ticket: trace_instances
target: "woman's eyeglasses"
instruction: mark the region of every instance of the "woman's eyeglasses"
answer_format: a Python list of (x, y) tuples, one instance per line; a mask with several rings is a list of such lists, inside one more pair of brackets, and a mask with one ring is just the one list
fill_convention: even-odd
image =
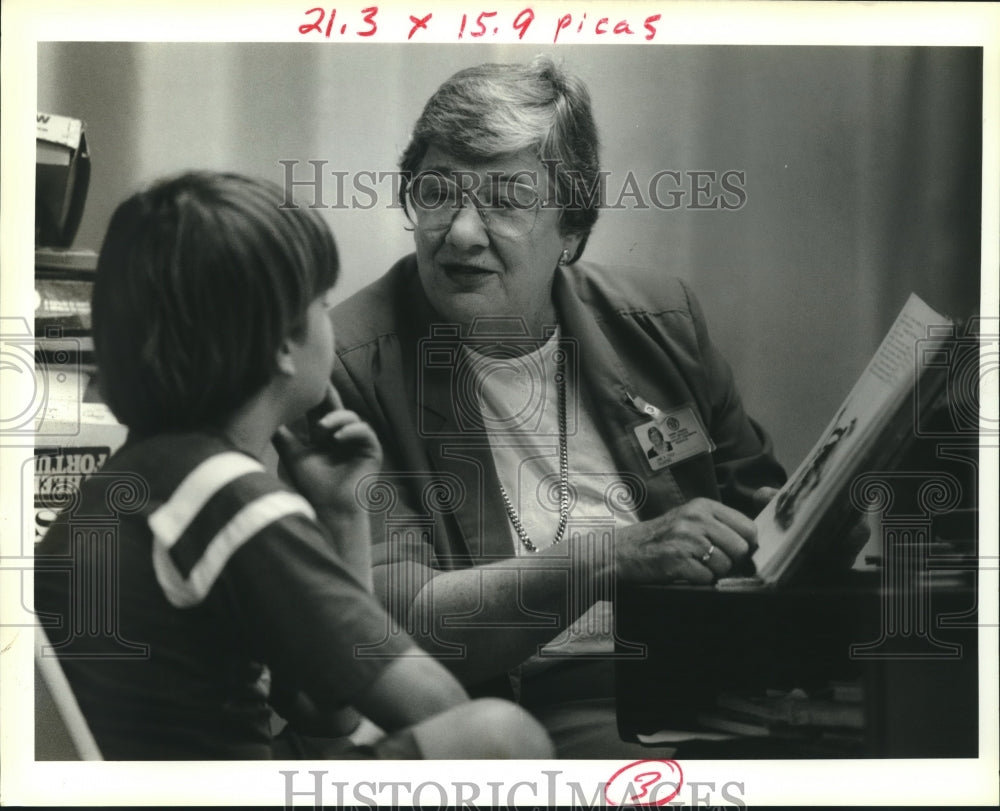
[(407, 214), (415, 227), (428, 231), (448, 229), (461, 209), (466, 205), (473, 205), (489, 233), (499, 237), (518, 237), (529, 233), (534, 227), (540, 205), (540, 198), (536, 188), (524, 183), (490, 176), (484, 183), (479, 176), (462, 173), (463, 187), (437, 171), (427, 171), (414, 176), (407, 189)]

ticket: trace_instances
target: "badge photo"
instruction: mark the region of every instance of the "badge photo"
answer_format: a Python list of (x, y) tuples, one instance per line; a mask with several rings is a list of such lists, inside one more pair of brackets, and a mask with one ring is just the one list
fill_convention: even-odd
[(690, 406), (684, 406), (666, 413), (660, 412), (657, 417), (633, 427), (633, 431), (644, 458), (652, 471), (658, 471), (675, 463), (699, 454), (712, 451), (715, 447), (696, 411)]
[(652, 470), (657, 471), (670, 464), (674, 449), (673, 443), (669, 442), (665, 436), (666, 427), (662, 420), (643, 423), (633, 429), (638, 440), (641, 450)]

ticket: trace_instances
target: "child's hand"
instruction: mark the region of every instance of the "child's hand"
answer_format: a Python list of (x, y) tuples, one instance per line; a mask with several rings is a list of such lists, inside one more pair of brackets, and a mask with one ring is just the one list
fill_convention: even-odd
[(320, 514), (357, 512), (358, 504), (354, 489), (363, 477), (380, 469), (382, 456), (381, 447), (373, 430), (354, 413), (345, 409), (334, 387), (330, 384), (325, 401), (311, 411), (309, 417), (311, 442), (307, 446), (285, 426), (280, 426), (272, 441), (293, 484)]

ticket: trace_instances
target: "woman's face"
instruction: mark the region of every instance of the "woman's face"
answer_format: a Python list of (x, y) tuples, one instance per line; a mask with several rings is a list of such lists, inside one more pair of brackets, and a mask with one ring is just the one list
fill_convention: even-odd
[[(450, 322), (468, 325), (479, 316), (510, 316), (523, 318), (530, 333), (538, 335), (544, 325), (556, 323), (551, 294), (552, 279), (563, 249), (575, 254), (579, 236), (560, 234), (558, 208), (539, 207), (531, 230), (516, 236), (503, 233), (501, 229), (490, 230), (467, 196), (464, 205), (457, 212), (449, 205), (455, 219), (439, 228), (416, 227), (415, 236), (419, 275), (428, 298), (439, 314)], [(551, 196), (544, 166), (531, 152), (525, 151), (507, 157), (474, 164), (465, 163), (432, 145), (423, 158), (418, 172), (432, 171), (449, 178), (457, 178), (467, 189), (477, 182), (481, 194), (512, 179), (520, 183), (535, 184), (540, 201)]]

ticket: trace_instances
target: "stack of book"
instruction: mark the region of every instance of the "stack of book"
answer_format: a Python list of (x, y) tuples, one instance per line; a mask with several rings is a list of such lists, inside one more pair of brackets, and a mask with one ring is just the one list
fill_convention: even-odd
[(703, 727), (715, 731), (750, 737), (777, 737), (852, 749), (864, 745), (865, 716), (863, 686), (859, 683), (834, 683), (808, 693), (800, 688), (787, 691), (769, 690), (762, 693), (748, 693), (726, 692), (717, 696), (715, 707), (700, 714), (698, 720)]

